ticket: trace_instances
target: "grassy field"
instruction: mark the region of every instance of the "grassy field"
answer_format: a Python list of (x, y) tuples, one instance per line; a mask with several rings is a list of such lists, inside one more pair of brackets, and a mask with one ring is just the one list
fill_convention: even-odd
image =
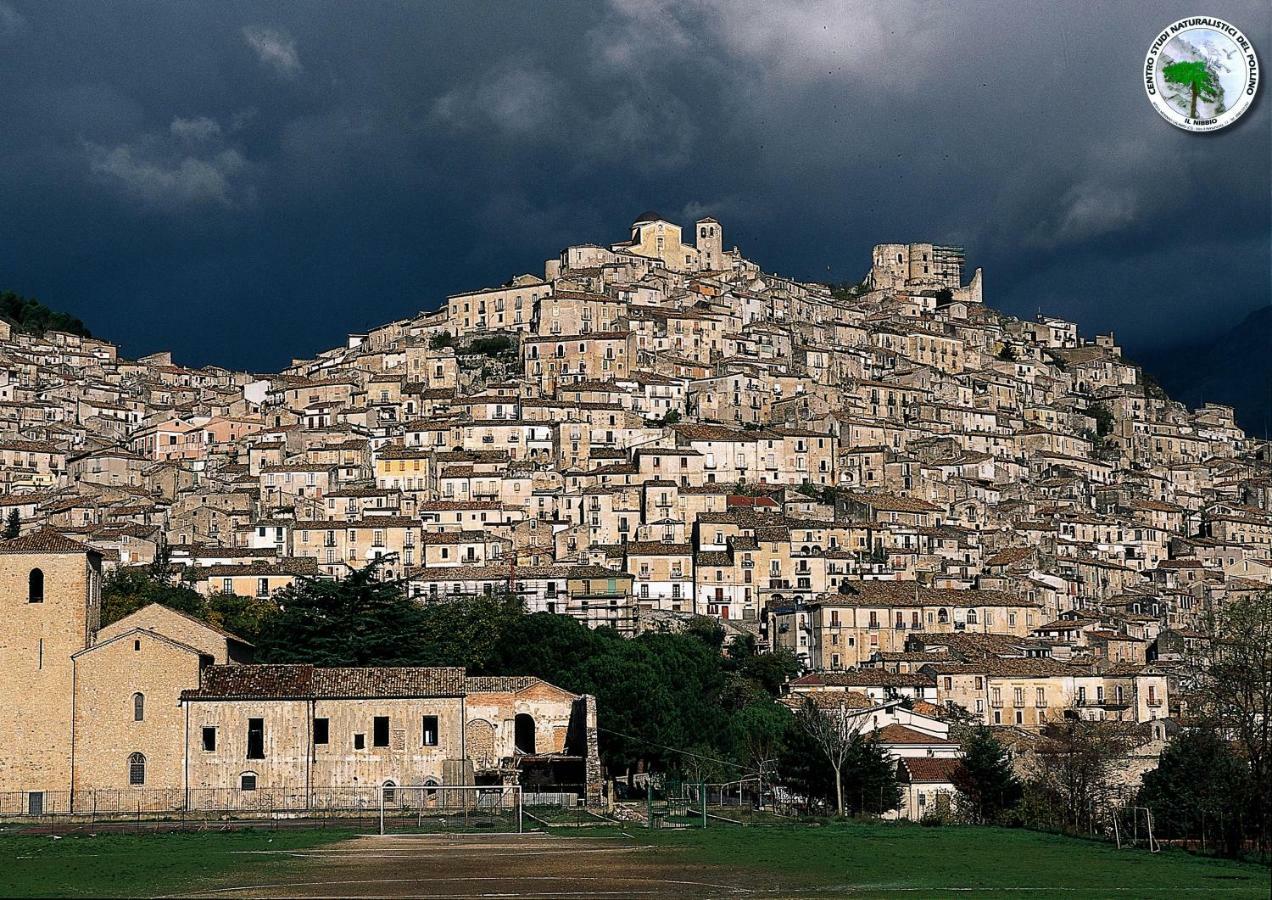
[(821, 826), (713, 827), (706, 829), (558, 829), (552, 837), (505, 835), (363, 837), (299, 858), (280, 851), (317, 849), (352, 836), (353, 831), (308, 829), (219, 832), (78, 835), (55, 839), (47, 836), (0, 834), (0, 896), (151, 896), (205, 892), (236, 885), (249, 886), (241, 896), (416, 896), (479, 897), (494, 892), (504, 896), (607, 893), (613, 897), (664, 889), (688, 898), (754, 893), (780, 897), (888, 896), (1107, 897), (1268, 897), (1272, 887), (1265, 867), (1196, 857), (1180, 852), (1118, 851), (1107, 844), (1017, 830), (848, 823)]
[(0, 897), (71, 896), (146, 897), (211, 886), (219, 882), (279, 874), (295, 861), (272, 854), (253, 855), (253, 851), (303, 849), (345, 839), (353, 832), (334, 829), (295, 829), (210, 832), (76, 835), (54, 838), (46, 835), (0, 834)]
[(791, 885), (825, 893), (850, 892), (855, 896), (902, 894), (928, 896), (947, 891), (976, 894), (1082, 897), (1246, 896), (1268, 898), (1272, 890), (1268, 868), (1259, 865), (1204, 858), (1169, 849), (1155, 855), (1141, 850), (1119, 850), (1105, 843), (1012, 829), (849, 823), (818, 827), (788, 826), (747, 828), (719, 827), (697, 830), (627, 831), (638, 841), (683, 855), (703, 864), (749, 869), (760, 875), (782, 875)]

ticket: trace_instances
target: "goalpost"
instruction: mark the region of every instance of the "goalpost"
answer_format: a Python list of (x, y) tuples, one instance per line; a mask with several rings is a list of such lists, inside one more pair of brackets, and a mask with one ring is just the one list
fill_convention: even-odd
[[(1125, 836), (1125, 843), (1129, 846), (1140, 846), (1140, 830), (1141, 812), (1144, 825), (1147, 849), (1152, 853), (1160, 852), (1161, 847), (1153, 833), (1153, 817), (1150, 809), (1146, 807), (1133, 805), (1122, 808), (1121, 812), (1129, 811), (1131, 819), (1132, 834)], [(1119, 850), (1123, 847), (1124, 837), (1119, 826), (1119, 811), (1114, 811), (1113, 822), (1116, 843)]]
[(523, 832), (522, 786), (518, 785), (456, 785), (431, 783), (404, 785), (387, 782), (379, 787), (379, 833), (384, 836), (389, 828), (422, 831), (457, 831), (471, 828)]

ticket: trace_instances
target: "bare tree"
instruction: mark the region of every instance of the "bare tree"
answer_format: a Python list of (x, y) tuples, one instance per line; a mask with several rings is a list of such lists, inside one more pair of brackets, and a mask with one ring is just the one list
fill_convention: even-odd
[(1095, 832), (1103, 812), (1113, 804), (1119, 794), (1115, 774), (1124, 767), (1131, 745), (1127, 727), (1123, 723), (1085, 721), (1074, 716), (1045, 726), (1035, 751), (1037, 772), (1033, 784), (1035, 791), (1041, 791), (1041, 798), (1058, 825), (1071, 830)]
[(1240, 746), (1246, 758), (1257, 793), (1253, 806), (1260, 849), (1268, 849), (1272, 830), (1272, 593), (1266, 592), (1260, 595), (1232, 601), (1210, 616), (1208, 627), (1210, 642), (1210, 659), (1199, 680), (1198, 693), (1206, 714), (1212, 717), (1224, 734)]
[(844, 700), (837, 705), (823, 708), (810, 697), (806, 697), (799, 714), (800, 723), (806, 732), (827, 758), (834, 772), (836, 793), (837, 814), (842, 817), (845, 813), (842, 777), (842, 770), (853, 749), (855, 739), (867, 721), (866, 710), (850, 709)]

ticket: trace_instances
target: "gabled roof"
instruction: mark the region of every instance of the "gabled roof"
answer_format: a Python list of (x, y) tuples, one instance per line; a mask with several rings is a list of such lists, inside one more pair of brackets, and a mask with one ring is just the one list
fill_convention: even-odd
[(47, 528), (0, 543), (0, 553), (11, 554), (28, 553), (67, 554), (71, 553), (100, 554), (100, 552), (89, 546), (67, 538), (54, 529)]
[(182, 700), (317, 699), (460, 697), (465, 696), (465, 669), (457, 667), (409, 667), (319, 668), (309, 664), (289, 665), (266, 665), (207, 666), (202, 672), (200, 688), (182, 691)]

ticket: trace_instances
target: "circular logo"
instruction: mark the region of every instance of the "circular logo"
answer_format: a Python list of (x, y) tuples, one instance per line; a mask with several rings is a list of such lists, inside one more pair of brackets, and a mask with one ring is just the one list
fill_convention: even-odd
[(1151, 103), (1161, 116), (1178, 128), (1195, 132), (1209, 132), (1224, 128), (1238, 120), (1251, 105), (1257, 92), (1260, 72), (1257, 56), (1248, 38), (1236, 27), (1221, 19), (1200, 16), (1182, 19), (1170, 25), (1157, 36), (1150, 47), (1144, 65), (1145, 88)]

